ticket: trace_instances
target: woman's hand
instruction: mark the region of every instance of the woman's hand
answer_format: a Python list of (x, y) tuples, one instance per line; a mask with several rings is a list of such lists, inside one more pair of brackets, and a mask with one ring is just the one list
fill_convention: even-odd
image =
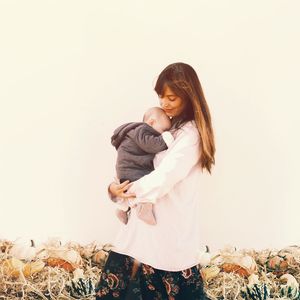
[(127, 198), (137, 197), (136, 196), (134, 193), (126, 193), (132, 184), (129, 180), (127, 180), (120, 184), (113, 182), (109, 185), (109, 192), (115, 197), (128, 199)]

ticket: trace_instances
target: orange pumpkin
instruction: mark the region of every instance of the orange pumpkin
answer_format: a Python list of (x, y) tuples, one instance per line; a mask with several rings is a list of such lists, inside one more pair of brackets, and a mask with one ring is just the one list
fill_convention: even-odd
[(289, 262), (288, 258), (277, 255), (274, 256), (269, 258), (266, 264), (268, 270), (272, 272), (277, 275), (284, 274), (288, 268), (289, 264)]
[(71, 272), (75, 270), (77, 268), (70, 263), (63, 259), (50, 257), (47, 260), (47, 265), (51, 266), (52, 267), (59, 267), (64, 269), (69, 272)]
[(222, 270), (227, 273), (234, 272), (240, 275), (241, 276), (248, 276), (256, 272), (257, 270), (257, 266), (255, 261), (251, 256), (245, 255), (247, 256), (235, 255), (230, 255), (232, 256), (228, 256), (224, 257), (224, 262), (221, 266)]
[(224, 272), (229, 273), (233, 272), (238, 274), (238, 275), (246, 277), (250, 275), (249, 271), (246, 269), (238, 265), (229, 263), (224, 263), (221, 267)]

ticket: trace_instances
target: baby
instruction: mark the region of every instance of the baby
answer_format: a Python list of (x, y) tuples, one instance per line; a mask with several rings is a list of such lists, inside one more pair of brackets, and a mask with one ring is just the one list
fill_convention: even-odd
[[(120, 180), (121, 183), (127, 180), (131, 182), (135, 181), (154, 170), (153, 159), (156, 153), (167, 149), (174, 139), (171, 133), (168, 131), (171, 127), (171, 121), (162, 109), (158, 107), (153, 107), (146, 111), (143, 118), (143, 122), (132, 122), (124, 124), (118, 127), (111, 138), (111, 142), (118, 152), (117, 156), (116, 169), (117, 176)], [(149, 202), (139, 203), (137, 206), (137, 216), (148, 224), (155, 225), (156, 221), (153, 210), (153, 204), (150, 199)], [(124, 201), (120, 203), (116, 213), (119, 219), (125, 224), (127, 224), (129, 215), (131, 211), (129, 204)]]

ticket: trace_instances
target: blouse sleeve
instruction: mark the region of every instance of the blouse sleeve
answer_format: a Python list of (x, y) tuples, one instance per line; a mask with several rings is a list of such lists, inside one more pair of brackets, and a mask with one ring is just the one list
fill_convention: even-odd
[[(121, 200), (121, 198), (116, 197), (110, 192), (109, 188), (111, 183), (109, 183), (107, 187), (107, 194), (111, 201), (112, 200), (113, 202), (117, 202)], [(120, 183), (119, 179), (115, 176), (112, 181), (113, 182), (114, 182), (118, 184), (120, 184)]]
[(186, 177), (193, 167), (198, 163), (200, 156), (199, 144), (200, 140), (198, 130), (194, 127), (189, 127), (181, 131), (176, 138), (172, 148), (170, 147), (164, 158), (154, 171), (134, 182), (128, 191), (136, 194), (136, 203), (141, 202), (150, 202), (155, 203), (157, 199), (162, 197), (168, 193), (175, 185)]

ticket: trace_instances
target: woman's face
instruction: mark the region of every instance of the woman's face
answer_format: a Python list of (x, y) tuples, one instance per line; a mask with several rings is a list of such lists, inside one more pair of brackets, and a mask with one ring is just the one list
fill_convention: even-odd
[(164, 91), (164, 95), (159, 95), (159, 99), (161, 108), (162, 108), (169, 117), (174, 117), (178, 116), (184, 111), (186, 104), (186, 102), (181, 98), (174, 93), (172, 91), (167, 85)]

